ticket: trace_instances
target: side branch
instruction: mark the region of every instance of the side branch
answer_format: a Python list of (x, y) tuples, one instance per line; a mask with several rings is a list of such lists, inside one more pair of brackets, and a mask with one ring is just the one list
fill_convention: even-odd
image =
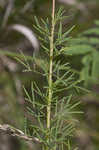
[(25, 135), (23, 131), (22, 133), (22, 131), (11, 126), (7, 124), (1, 125), (0, 123), (0, 133), (3, 133), (11, 136), (18, 137), (21, 139), (25, 140), (27, 143), (27, 141), (37, 143), (41, 143), (39, 139), (35, 137), (30, 137)]

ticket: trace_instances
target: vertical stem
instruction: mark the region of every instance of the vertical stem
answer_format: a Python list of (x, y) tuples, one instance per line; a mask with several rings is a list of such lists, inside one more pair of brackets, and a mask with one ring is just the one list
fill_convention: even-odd
[(52, 79), (53, 65), (53, 57), (54, 43), (54, 32), (55, 24), (54, 20), (55, 14), (55, 0), (52, 0), (52, 25), (51, 30), (50, 45), (50, 58), (49, 73), (49, 92), (48, 99), (47, 114), (47, 129), (50, 129), (50, 122), (51, 112), (51, 108), (52, 94), (53, 90), (52, 92)]

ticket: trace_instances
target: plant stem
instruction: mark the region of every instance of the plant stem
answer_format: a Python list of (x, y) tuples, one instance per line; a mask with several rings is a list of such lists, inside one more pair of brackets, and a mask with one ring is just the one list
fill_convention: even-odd
[(55, 24), (54, 20), (55, 14), (55, 0), (52, 0), (52, 25), (51, 30), (50, 45), (50, 57), (49, 72), (49, 90), (48, 99), (47, 114), (47, 129), (50, 129), (50, 121), (51, 117), (50, 119), (51, 115), (51, 108), (52, 94), (53, 93), (52, 88), (52, 79), (53, 65), (53, 57), (54, 43), (54, 32)]

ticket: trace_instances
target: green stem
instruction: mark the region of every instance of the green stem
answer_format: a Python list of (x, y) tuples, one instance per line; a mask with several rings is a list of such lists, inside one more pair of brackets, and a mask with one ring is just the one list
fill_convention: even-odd
[(54, 31), (55, 25), (54, 21), (55, 13), (55, 0), (51, 1), (53, 2), (52, 7), (52, 25), (51, 30), (50, 45), (50, 57), (49, 72), (49, 90), (48, 99), (47, 114), (47, 128), (49, 131), (50, 127), (50, 123), (51, 117), (50, 119), (51, 115), (51, 108), (52, 94), (52, 79), (53, 65), (53, 57), (54, 43)]

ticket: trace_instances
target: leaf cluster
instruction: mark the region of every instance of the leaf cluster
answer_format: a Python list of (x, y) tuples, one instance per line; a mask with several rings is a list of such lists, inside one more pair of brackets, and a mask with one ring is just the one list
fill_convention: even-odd
[[(43, 24), (43, 28), (40, 24), (37, 18), (35, 17), (36, 24), (34, 27), (44, 36), (42, 36), (38, 39), (41, 40), (41, 46), (44, 51), (45, 51), (46, 55), (46, 59), (42, 60), (41, 64), (39, 64), (39, 66), (42, 70), (42, 72), (35, 69), (29, 68), (29, 64), (27, 62), (26, 57), (24, 63), (18, 59), (21, 64), (23, 64), (27, 71), (35, 71), (42, 76), (44, 76), (47, 83), (40, 88), (36, 82), (34, 80), (31, 84), (31, 92), (28, 92), (25, 87), (24, 89), (26, 96), (25, 101), (27, 102), (26, 109), (26, 114), (27, 121), (29, 118), (29, 122), (25, 124), (25, 131), (32, 136), (34, 136), (38, 138), (42, 144), (42, 149), (44, 149), (48, 146), (48, 149), (57, 149), (57, 148), (61, 150), (66, 149), (70, 150), (70, 143), (69, 141), (74, 134), (75, 132), (75, 126), (77, 122), (77, 120), (73, 118), (74, 114), (78, 113), (82, 113), (81, 112), (76, 110), (75, 108), (79, 105), (79, 102), (72, 102), (73, 98), (73, 93), (69, 94), (70, 89), (75, 89), (79, 91), (78, 84), (81, 81), (75, 81), (75, 75), (70, 66), (69, 63), (63, 61), (62, 57), (60, 57), (67, 54), (64, 52), (65, 46), (65, 42), (66, 42), (71, 38), (68, 38), (69, 33), (71, 32), (74, 27), (73, 27), (69, 30), (67, 32), (63, 33), (62, 28), (62, 24), (61, 20), (64, 12), (62, 8), (60, 8), (55, 17), (54, 24), (58, 26), (58, 31), (54, 33), (54, 51), (53, 58), (50, 58), (50, 53), (49, 49), (50, 38), (51, 37), (49, 21), (48, 18), (45, 22), (42, 18), (41, 20)], [(51, 112), (51, 124), (50, 129), (47, 128), (46, 121), (47, 111), (46, 111), (48, 104), (48, 100), (49, 78), (49, 60), (52, 59), (53, 61), (52, 85), (52, 89)], [(36, 57), (32, 60), (38, 65)], [(32, 116), (32, 119), (30, 119), (30, 116)], [(49, 136), (49, 140), (47, 140), (48, 138)]]
[(79, 55), (83, 56), (81, 60), (81, 61), (83, 65), (83, 67), (80, 73), (80, 79), (85, 81), (85, 85), (88, 85), (89, 82), (93, 83), (97, 83), (99, 80), (99, 68), (98, 70), (99, 62), (99, 20), (96, 20), (95, 22), (95, 26), (93, 28), (89, 29), (86, 31), (85, 31), (77, 36), (77, 37), (70, 39), (68, 43), (68, 47), (64, 49), (64, 51), (67, 55), (74, 56), (78, 56), (76, 55), (81, 56)]

